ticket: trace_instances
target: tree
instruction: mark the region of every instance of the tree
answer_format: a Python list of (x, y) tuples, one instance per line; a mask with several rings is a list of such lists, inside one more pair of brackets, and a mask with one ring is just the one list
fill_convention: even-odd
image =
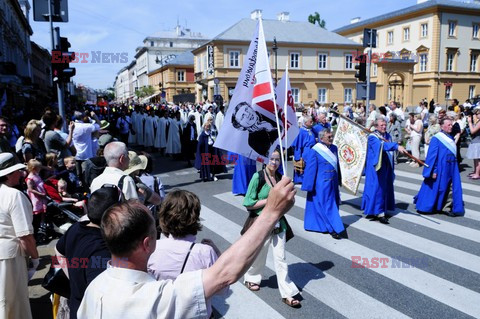
[(324, 20), (320, 18), (320, 14), (317, 12), (316, 12), (312, 15), (311, 13), (308, 17), (308, 21), (313, 24), (315, 25), (318, 21), (318, 24), (321, 28), (325, 28), (326, 24), (325, 20)]

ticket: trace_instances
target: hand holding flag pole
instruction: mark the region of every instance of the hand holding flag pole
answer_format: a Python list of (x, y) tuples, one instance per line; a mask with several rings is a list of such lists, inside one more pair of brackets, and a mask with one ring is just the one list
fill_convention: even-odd
[[(374, 132), (367, 128), (351, 120), (350, 118), (346, 117), (339, 113), (335, 111), (331, 110), (331, 112), (336, 114), (345, 120), (358, 127), (364, 131), (369, 134), (373, 133)], [(415, 157), (407, 152), (404, 153), (404, 154), (415, 161), (420, 165), (422, 165), (426, 167), (430, 167), (425, 163), (419, 159)], [(380, 139), (385, 142), (391, 142), (380, 136), (379, 137)]]

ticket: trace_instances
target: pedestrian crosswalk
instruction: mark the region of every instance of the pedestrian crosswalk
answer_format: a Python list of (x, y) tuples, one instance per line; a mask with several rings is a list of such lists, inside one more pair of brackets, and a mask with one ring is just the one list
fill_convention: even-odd
[[(328, 235), (303, 231), (303, 213), (306, 201), (306, 193), (298, 190), (295, 205), (287, 216), (296, 238), (287, 244), (286, 258), (289, 265), (289, 275), (302, 291), (303, 305), (313, 304), (323, 310), (314, 317), (323, 317), (322, 313), (331, 313), (324, 317), (368, 318), (429, 318), (440, 317), (463, 318), (480, 318), (480, 234), (480, 205), (476, 199), (480, 197), (480, 189), (478, 185), (463, 183), (466, 194), (464, 198), (468, 214), (464, 217), (449, 218), (445, 216), (417, 214), (412, 203), (414, 193), (420, 188), (421, 175), (397, 170), (395, 194), (398, 208), (393, 212), (390, 226), (367, 220), (360, 215), (361, 191), (356, 196), (342, 191), (341, 196), (342, 202), (340, 214), (347, 230), (348, 238), (335, 240)], [(238, 281), (226, 297), (215, 297), (213, 303), (215, 310), (226, 318), (287, 318), (292, 316), (282, 306), (279, 298), (264, 300), (262, 294), (251, 292)], [(220, 192), (207, 201), (202, 200), (201, 218), (203, 226), (230, 244), (237, 240), (246, 214), (242, 205), (243, 197), (235, 196), (228, 192)], [(267, 271), (274, 273), (273, 260), (271, 254), (267, 259)], [(305, 315), (303, 307), (295, 312), (300, 317), (312, 317), (310, 313)], [(374, 260), (384, 260), (381, 264), (367, 263)], [(357, 263), (363, 264), (366, 268), (360, 268)]]

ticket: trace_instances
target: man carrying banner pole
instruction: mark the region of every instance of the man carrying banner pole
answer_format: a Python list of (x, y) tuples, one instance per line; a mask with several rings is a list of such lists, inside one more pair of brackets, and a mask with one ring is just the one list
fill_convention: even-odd
[[(407, 153), (405, 149), (397, 143), (391, 142), (391, 136), (386, 131), (386, 121), (382, 118), (377, 118), (374, 123), (376, 130), (368, 136), (368, 140), (367, 155), (365, 169), (365, 186), (362, 201), (362, 208), (366, 217), (373, 220), (377, 220), (381, 223), (388, 224), (388, 220), (385, 214), (388, 210), (395, 210), (394, 190), (393, 186), (394, 180), (394, 170), (393, 155), (391, 151), (398, 151), (402, 153)], [(384, 142), (385, 139), (390, 142)]]
[(340, 196), (339, 191), (340, 173), (340, 169), (338, 161), (338, 150), (336, 146), (332, 144), (333, 138), (332, 133), (330, 129), (324, 129), (319, 132), (318, 137), (319, 142), (306, 152), (306, 162), (305, 175), (302, 186), (302, 190), (307, 191), (307, 197), (304, 220), (304, 229), (308, 231), (325, 232), (329, 233), (335, 239), (340, 239), (340, 235), (345, 229), (339, 213)]

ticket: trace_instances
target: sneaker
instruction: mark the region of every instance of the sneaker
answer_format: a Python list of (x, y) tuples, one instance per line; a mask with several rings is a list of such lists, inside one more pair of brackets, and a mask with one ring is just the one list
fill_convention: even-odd
[(213, 177), (213, 181), (218, 181), (218, 178), (217, 177)]

